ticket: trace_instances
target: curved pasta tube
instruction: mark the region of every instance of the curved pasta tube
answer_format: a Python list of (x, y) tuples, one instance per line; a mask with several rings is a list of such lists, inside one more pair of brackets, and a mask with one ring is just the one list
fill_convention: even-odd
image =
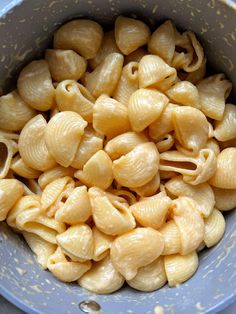
[(58, 199), (63, 192), (64, 191), (69, 188), (71, 191), (74, 187), (74, 182), (72, 178), (67, 176), (66, 177), (58, 178), (49, 183), (44, 189), (41, 198), (41, 203), (42, 209), (43, 211), (47, 211), (53, 204), (55, 204)]
[(214, 194), (212, 189), (208, 183), (204, 183), (194, 186), (184, 182), (182, 177), (178, 176), (173, 178), (166, 183), (165, 186), (166, 190), (176, 197), (185, 196), (189, 197), (195, 200), (197, 205), (197, 208), (201, 215), (206, 218), (210, 215), (214, 207), (215, 203), (215, 199)]
[(236, 149), (235, 147), (231, 147), (223, 150), (221, 152), (217, 157), (217, 168), (214, 174), (210, 179), (209, 182), (212, 186), (225, 189), (236, 189)]
[(82, 137), (78, 148), (73, 161), (71, 164), (71, 166), (77, 169), (83, 169), (83, 167), (90, 158), (98, 151), (103, 149), (103, 136), (88, 128), (86, 128)]
[(88, 225), (84, 224), (80, 224), (71, 226), (64, 232), (56, 236), (57, 244), (61, 247), (62, 251), (72, 259), (72, 261), (84, 262), (93, 258), (94, 245), (93, 234), (91, 229)]
[(89, 64), (94, 70), (106, 57), (106, 56), (112, 53), (116, 53), (114, 52), (120, 53), (119, 47), (118, 49), (115, 39), (114, 32), (115, 31), (110, 31), (105, 33), (100, 48), (96, 54), (93, 58), (89, 60)]
[(226, 103), (222, 121), (215, 121), (214, 126), (215, 127), (214, 132), (214, 137), (219, 141), (227, 141), (236, 138), (236, 106), (232, 104), (227, 104)]
[(187, 81), (180, 81), (171, 87), (166, 91), (166, 95), (169, 97), (172, 102), (182, 105), (194, 107), (198, 109), (201, 109), (200, 99), (199, 95), (198, 90), (195, 85)]
[(209, 248), (215, 245), (220, 241), (223, 236), (225, 229), (225, 221), (224, 217), (220, 211), (216, 209), (214, 209), (210, 216), (205, 219), (205, 230), (204, 239), (203, 239), (207, 247)]
[(73, 189), (69, 196), (63, 205), (59, 207), (55, 214), (55, 218), (57, 221), (64, 222), (64, 223), (72, 225), (82, 223), (86, 221), (92, 214), (92, 212), (89, 198), (86, 186), (81, 186), (74, 189)]
[(158, 142), (157, 142), (156, 146), (158, 150), (160, 153), (170, 150), (173, 145), (175, 144), (174, 137), (170, 134), (166, 134), (163, 138), (163, 139)]
[(181, 250), (181, 240), (180, 233), (179, 229), (176, 224), (173, 220), (168, 220), (158, 231), (162, 234), (164, 241), (164, 249), (162, 253), (162, 255), (169, 255), (179, 253)]
[(11, 164), (14, 155), (18, 150), (18, 146), (16, 142), (12, 140), (9, 140), (5, 138), (0, 136), (0, 179), (1, 179), (5, 178), (8, 174)]
[(105, 258), (109, 253), (111, 245), (114, 239), (115, 238), (102, 232), (94, 226), (92, 229), (93, 233), (94, 243), (94, 249), (93, 260), (95, 261), (99, 261)]
[(124, 63), (125, 65), (131, 62), (135, 62), (139, 63), (143, 56), (147, 54), (148, 53), (146, 49), (143, 47), (141, 47), (131, 53), (125, 56)]
[(158, 171), (157, 173), (153, 178), (153, 179), (144, 185), (140, 187), (134, 188), (131, 189), (138, 194), (140, 196), (145, 197), (154, 195), (156, 193), (160, 186), (160, 175)]
[(14, 179), (0, 179), (0, 221), (4, 221), (6, 218), (9, 212), (17, 201), (18, 201), (23, 194), (24, 192), (23, 185), (18, 180)]
[(110, 253), (112, 262), (115, 268), (124, 276), (126, 280), (131, 280), (137, 275), (138, 271), (141, 267), (145, 266), (151, 263), (158, 258), (161, 254), (164, 248), (164, 241), (162, 235), (157, 231), (151, 228), (141, 228), (139, 227), (118, 237), (114, 240), (111, 246), (111, 253)]
[(196, 271), (198, 267), (198, 256), (196, 252), (195, 251), (191, 253), (183, 256), (178, 254), (165, 256), (164, 259), (164, 264), (167, 278), (169, 286), (172, 287), (176, 286), (181, 283), (182, 283), (192, 277), (193, 275)]
[(38, 263), (45, 269), (47, 269), (47, 264), (49, 256), (51, 256), (56, 250), (57, 246), (54, 244), (48, 242), (43, 239), (39, 236), (35, 234), (27, 232), (23, 232), (24, 239), (25, 239), (30, 248), (36, 256)]
[(123, 54), (127, 55), (131, 53), (140, 47), (145, 45), (148, 43), (150, 36), (150, 30), (148, 26), (144, 23), (142, 21), (131, 18), (129, 18), (122, 16), (118, 16), (115, 22), (115, 37), (117, 45)]
[(207, 120), (204, 114), (199, 110), (195, 108), (187, 106), (183, 107), (179, 106), (179, 107), (173, 109), (172, 114), (173, 121), (175, 133), (176, 138), (182, 146), (196, 155), (198, 154), (199, 150), (205, 147), (208, 137), (209, 129), (209, 125)]
[(96, 131), (101, 134), (105, 135), (109, 138), (112, 138), (122, 133), (126, 132), (130, 130), (130, 124), (128, 116), (128, 112), (127, 107), (120, 103), (114, 99), (109, 97), (106, 95), (101, 95), (96, 101), (93, 110), (93, 126)]
[(166, 63), (159, 57), (155, 55), (145, 55), (141, 60), (139, 64), (139, 87), (142, 88), (150, 87), (154, 87), (162, 91), (168, 90), (173, 83), (176, 81), (177, 75), (175, 68), (171, 67)]
[(148, 43), (148, 50), (151, 54), (155, 54), (162, 58), (166, 63), (171, 64), (174, 55), (175, 49), (175, 27), (173, 23), (169, 20), (168, 20), (162, 24), (153, 32), (151, 37)]
[(0, 124), (2, 129), (5, 130), (15, 132), (21, 130), (28, 121), (36, 115), (36, 111), (28, 106), (19, 95), (16, 90), (4, 96), (0, 96)]
[(20, 155), (22, 159), (26, 164), (32, 168), (40, 171), (44, 171), (49, 169), (53, 167), (56, 163), (52, 156), (48, 150), (45, 141), (45, 134), (47, 123), (43, 116), (39, 114), (27, 122), (20, 134), (19, 143), (19, 149)]
[(88, 122), (92, 122), (93, 107), (95, 100), (88, 90), (81, 84), (77, 83), (76, 81), (70, 80), (65, 80), (58, 84), (56, 91), (56, 100), (59, 111), (73, 111), (79, 114), (84, 119)]
[(62, 177), (64, 177), (68, 176), (73, 177), (74, 175), (75, 170), (73, 168), (69, 167), (65, 168), (61, 166), (58, 165), (44, 172), (39, 176), (38, 181), (39, 186), (43, 189), (50, 183), (53, 181)]
[(172, 117), (172, 113), (174, 109), (179, 107), (175, 104), (169, 103), (164, 109), (159, 118), (155, 121), (149, 126), (149, 135), (152, 139), (157, 140), (162, 140), (165, 135), (174, 130), (173, 120)]
[(78, 113), (70, 111), (65, 111), (57, 114), (50, 120), (46, 128), (45, 133), (45, 139), (47, 147), (49, 151), (56, 161), (58, 163), (62, 166), (67, 167), (72, 163), (79, 145), (82, 135), (84, 134), (84, 130), (87, 125), (87, 123)]
[(225, 101), (231, 92), (232, 86), (231, 82), (226, 79), (224, 74), (217, 74), (206, 78), (200, 81), (197, 85), (198, 91), (200, 97), (201, 109), (206, 116), (215, 120), (222, 120), (225, 108)]
[(41, 173), (41, 172), (28, 166), (18, 154), (17, 156), (12, 159), (11, 165), (11, 169), (18, 175), (24, 178), (30, 179), (34, 179), (39, 177)]
[(212, 188), (214, 193), (215, 199), (215, 207), (221, 211), (226, 211), (234, 209), (236, 206), (236, 189), (224, 189), (213, 187)]
[(170, 198), (168, 196), (164, 196), (157, 199), (148, 199), (140, 201), (129, 207), (136, 220), (140, 225), (146, 227), (150, 227), (154, 229), (159, 229), (164, 223), (166, 219), (168, 211), (172, 202)]
[(94, 58), (98, 51), (101, 45), (103, 36), (103, 32), (102, 28), (99, 24), (94, 21), (86, 19), (78, 19), (69, 22), (63, 25), (55, 32), (53, 46), (57, 49), (70, 49), (75, 51), (81, 55), (86, 59)]
[(126, 232), (135, 228), (135, 220), (130, 211), (129, 206), (125, 199), (111, 194), (107, 192), (105, 192), (98, 188), (93, 187), (89, 189), (89, 194), (92, 210), (93, 219), (97, 228), (104, 233), (110, 235), (118, 235)]
[(139, 88), (138, 75), (138, 62), (131, 62), (126, 65), (123, 68), (120, 79), (115, 90), (113, 94), (113, 98), (125, 105), (128, 106), (129, 99), (132, 94)]
[(22, 99), (31, 107), (37, 110), (46, 111), (53, 107), (55, 103), (55, 90), (52, 81), (47, 62), (44, 60), (39, 60), (37, 61), (33, 61), (24, 68), (20, 73), (18, 78), (17, 85), (18, 91)]
[(74, 80), (79, 80), (85, 72), (87, 67), (87, 61), (73, 50), (50, 49), (47, 49), (45, 55), (45, 59), (48, 63), (49, 69), (53, 80), (57, 82), (60, 82), (67, 79)]
[(107, 55), (103, 61), (96, 67), (94, 71), (90, 73), (86, 73), (85, 80), (85, 86), (96, 99), (102, 94), (106, 94), (110, 96), (112, 95), (117, 85), (121, 75), (124, 59), (123, 55), (119, 53), (112, 53)]
[(146, 137), (144, 133), (127, 132), (119, 135), (115, 137), (107, 142), (104, 149), (109, 156), (113, 160), (117, 159), (133, 150), (137, 145), (142, 144), (148, 142), (148, 138)]
[(112, 163), (111, 159), (110, 158), (103, 150), (100, 150), (92, 156), (83, 167), (83, 170), (79, 170), (75, 173), (75, 177), (79, 179), (80, 181), (88, 186), (95, 186), (99, 187), (104, 190), (108, 188), (111, 184), (113, 180)]
[(141, 132), (152, 123), (157, 120), (168, 103), (169, 101), (165, 95), (161, 93), (156, 90), (140, 88), (131, 95), (128, 102), (128, 115), (132, 128), (136, 132)]
[(141, 267), (138, 271), (136, 276), (132, 279), (131, 280), (127, 280), (128, 285), (137, 290), (150, 292), (158, 289), (162, 287), (167, 281), (166, 273), (165, 272), (164, 261), (163, 257), (159, 257), (151, 263), (146, 266)]
[(204, 221), (197, 209), (197, 205), (195, 201), (188, 197), (180, 197), (172, 201), (172, 205), (170, 210), (172, 218), (176, 224), (179, 229), (180, 233), (181, 241), (181, 247), (180, 254), (186, 255), (192, 252), (198, 248), (204, 237)]
[(66, 258), (62, 251), (60, 247), (58, 247), (54, 254), (50, 255), (47, 262), (47, 267), (52, 273), (55, 277), (64, 282), (72, 282), (77, 280), (92, 267), (92, 262), (88, 261), (82, 263), (70, 261)]
[(127, 187), (132, 188), (140, 187), (149, 182), (157, 173), (159, 166), (159, 154), (157, 149), (154, 143), (148, 142), (149, 143), (140, 144), (136, 146), (133, 150), (113, 162), (113, 171), (114, 177), (118, 183), (122, 185)]
[(78, 282), (80, 286), (92, 292), (99, 294), (108, 294), (113, 292), (121, 288), (124, 283), (124, 279), (122, 275), (116, 270), (111, 261), (110, 257), (107, 257), (102, 260), (93, 264), (92, 268), (81, 277)]

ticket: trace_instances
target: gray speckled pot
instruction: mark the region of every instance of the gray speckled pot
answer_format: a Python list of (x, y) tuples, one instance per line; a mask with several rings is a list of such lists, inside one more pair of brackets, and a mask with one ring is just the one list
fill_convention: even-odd
[[(80, 288), (76, 285), (70, 285), (59, 282), (48, 272), (42, 270), (34, 260), (33, 255), (20, 237), (9, 230), (4, 224), (0, 224), (0, 294), (28, 313), (79, 313), (78, 303), (85, 299), (94, 299), (101, 305), (104, 314), (119, 314), (126, 313), (143, 314), (154, 313), (154, 308), (158, 304), (164, 307), (166, 314), (215, 313), (236, 300), (236, 214), (232, 212), (227, 215), (227, 226), (226, 233), (223, 239), (216, 247), (201, 254), (199, 270), (193, 278), (178, 288), (171, 288), (165, 287), (158, 291), (151, 293), (143, 293), (125, 288), (118, 292), (108, 296), (100, 296), (92, 294)], [(90, 17), (105, 25), (109, 24), (121, 13), (140, 17), (152, 25), (157, 24), (167, 18), (171, 18), (181, 28), (194, 30), (202, 40), (208, 58), (215, 69), (226, 73), (236, 86), (236, 9), (233, 1), (227, 1), (207, 0), (129, 0), (41, 0), (0, 0), (0, 93), (10, 88), (14, 82), (19, 69), (33, 58), (37, 57), (50, 41), (53, 31), (62, 23), (69, 19), (76, 17)]]

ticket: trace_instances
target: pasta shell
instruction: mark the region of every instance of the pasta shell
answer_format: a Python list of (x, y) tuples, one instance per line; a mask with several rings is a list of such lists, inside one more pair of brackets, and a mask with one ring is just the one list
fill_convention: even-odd
[(105, 33), (100, 48), (94, 57), (95, 58), (93, 58), (89, 60), (89, 64), (93, 70), (94, 69), (106, 58), (107, 54), (108, 55), (115, 52), (120, 53), (120, 51), (116, 44), (114, 33), (114, 31), (110, 31)]
[(155, 55), (145, 55), (141, 60), (139, 64), (139, 86), (140, 88), (151, 87), (155, 87), (160, 90), (164, 91), (170, 88), (171, 85), (175, 82), (177, 75), (175, 68), (172, 68), (159, 57)]
[(207, 119), (201, 111), (192, 107), (186, 106), (184, 107), (178, 107), (173, 109), (172, 113), (175, 135), (177, 139), (183, 147), (187, 149), (196, 154), (200, 151), (199, 150), (205, 147), (208, 137), (209, 127)]
[(100, 150), (92, 156), (87, 162), (84, 166), (82, 171), (80, 170), (79, 170), (75, 173), (75, 177), (79, 179), (80, 181), (88, 186), (95, 186), (99, 187), (104, 190), (108, 188), (111, 184), (113, 180), (112, 166), (112, 162), (108, 155), (102, 150)]
[(128, 285), (137, 290), (150, 292), (158, 289), (162, 287), (167, 281), (165, 270), (163, 257), (158, 258), (148, 265), (140, 268), (139, 269), (136, 276), (132, 279), (131, 280), (127, 280)]
[(225, 229), (225, 221), (224, 217), (220, 211), (216, 209), (214, 209), (210, 216), (205, 219), (205, 230), (204, 239), (203, 239), (207, 247), (209, 248), (215, 245), (220, 241), (223, 236)]
[(161, 254), (164, 248), (164, 243), (163, 238), (159, 232), (151, 228), (137, 228), (120, 236), (116, 238), (113, 242), (111, 246), (111, 259), (114, 266), (125, 278), (127, 280), (132, 280), (137, 274), (139, 269), (151, 263), (158, 258)]
[(36, 115), (36, 111), (28, 106), (19, 95), (16, 90), (4, 96), (0, 96), (0, 124), (2, 129), (13, 132), (21, 130), (28, 121)]
[(195, 85), (187, 81), (180, 81), (182, 82), (178, 82), (169, 89), (166, 91), (166, 95), (169, 97), (172, 102), (187, 106), (191, 106), (197, 108), (197, 109), (201, 109), (200, 102), (200, 98), (198, 92), (198, 90)]
[(67, 79), (74, 80), (79, 80), (85, 72), (87, 67), (87, 61), (73, 50), (50, 49), (47, 49), (45, 54), (45, 58), (48, 63), (50, 72), (52, 76), (52, 79), (57, 82), (60, 82)]
[(188, 75), (185, 75), (185, 80), (191, 82), (192, 84), (196, 84), (204, 78), (206, 73), (206, 58), (204, 58), (202, 63), (198, 69), (192, 72), (185, 73)]
[(158, 142), (157, 142), (156, 146), (158, 150), (160, 153), (170, 150), (173, 145), (175, 144), (174, 137), (170, 134), (166, 134), (162, 140)]
[(131, 62), (135, 62), (139, 63), (142, 58), (142, 57), (148, 53), (146, 49), (143, 47), (141, 47), (131, 53), (125, 56), (125, 61), (124, 63), (125, 65)]
[(92, 210), (93, 219), (97, 228), (102, 232), (109, 235), (118, 235), (126, 232), (135, 228), (135, 220), (130, 211), (128, 204), (125, 199), (116, 196), (109, 193), (105, 192), (98, 188), (89, 188), (89, 194)]
[(113, 94), (113, 98), (125, 105), (128, 106), (129, 99), (132, 94), (137, 90), (138, 90), (139, 85), (138, 78), (138, 62), (130, 62), (123, 68), (121, 76), (116, 88)]
[(103, 61), (97, 66), (93, 72), (86, 74), (85, 81), (85, 86), (96, 99), (102, 94), (106, 94), (110, 96), (112, 95), (117, 85), (121, 75), (124, 59), (123, 55), (119, 53), (112, 53), (107, 55)]
[(192, 198), (196, 201), (198, 211), (200, 212), (203, 217), (208, 217), (211, 213), (214, 207), (215, 203), (215, 199), (214, 194), (209, 184), (208, 183), (204, 183), (194, 186), (191, 185), (184, 182), (182, 177), (178, 176), (173, 178), (165, 184), (166, 189), (172, 194), (176, 196), (176, 197), (185, 196)]
[(173, 200), (173, 204), (171, 208), (171, 215), (178, 228), (179, 228), (181, 240), (181, 250), (179, 254), (186, 255), (196, 250), (202, 241), (204, 236), (204, 223), (203, 219), (197, 209), (197, 205), (195, 201), (188, 197), (180, 197), (177, 199)]
[[(167, 180), (172, 178), (178, 175), (179, 174), (173, 171), (168, 171), (160, 170), (159, 172), (160, 176), (160, 180)], [(162, 187), (162, 184), (160, 184), (160, 187)], [(163, 187), (165, 190), (164, 186)]]
[(75, 225), (70, 227), (64, 232), (60, 234), (56, 237), (58, 245), (60, 246), (63, 252), (67, 255), (74, 261), (85, 262), (83, 261), (89, 260), (93, 258), (94, 243), (93, 238), (93, 234), (91, 229), (88, 225), (84, 224), (78, 224), (80, 225)]
[(165, 95), (161, 93), (156, 90), (146, 89), (141, 88), (134, 92), (129, 99), (128, 108), (128, 114), (129, 118), (132, 128), (135, 132), (140, 132), (142, 131), (157, 119), (158, 119), (164, 109), (168, 103), (168, 99)]
[(165, 256), (164, 259), (164, 264), (168, 282), (169, 286), (172, 287), (176, 286), (179, 284), (184, 282), (193, 276), (193, 275), (196, 271), (198, 267), (198, 256), (196, 252), (195, 252), (190, 253), (190, 254), (182, 256), (178, 254), (174, 255)]
[(160, 25), (152, 34), (151, 38), (148, 43), (148, 50), (151, 54), (155, 54), (162, 58), (166, 63), (171, 64), (172, 59), (174, 55), (175, 47), (175, 27), (171, 21), (167, 19), (167, 21)]
[(217, 156), (220, 154), (220, 147), (218, 143), (215, 139), (212, 138), (208, 140), (206, 145), (206, 149), (207, 148), (213, 151), (216, 157)]
[(19, 149), (20, 155), (22, 159), (28, 166), (32, 168), (40, 171), (44, 171), (49, 169), (53, 167), (56, 163), (52, 156), (48, 150), (45, 141), (45, 133), (47, 125), (46, 121), (42, 115), (37, 115), (29, 121), (24, 127), (20, 134), (19, 143)]
[(36, 195), (34, 194), (41, 196), (42, 194), (42, 190), (39, 185), (37, 181), (38, 180), (32, 179), (28, 179), (24, 180), (24, 183), (22, 183), (24, 188), (24, 194), (27, 195)]
[(60, 165), (67, 167), (71, 164), (74, 158), (82, 136), (84, 132), (85, 127), (87, 126), (87, 122), (77, 113), (70, 111), (65, 111), (57, 114), (50, 120), (45, 131), (45, 139), (47, 147), (51, 154)]
[(14, 179), (0, 179), (0, 221), (4, 221), (6, 218), (9, 212), (17, 201), (23, 195), (24, 191), (22, 184), (18, 180)]
[(18, 147), (15, 141), (6, 139), (7, 138), (0, 137), (0, 179), (2, 179), (6, 177), (9, 171), (14, 154), (18, 151)]
[(217, 157), (217, 168), (213, 176), (210, 178), (209, 183), (215, 187), (226, 189), (236, 189), (236, 148), (232, 147), (231, 148), (227, 148), (222, 151), (221, 152)]
[(59, 178), (51, 182), (44, 188), (41, 199), (42, 210), (45, 211), (51, 206), (53, 205), (64, 190), (65, 190), (68, 183), (72, 185), (72, 189), (74, 184), (72, 178), (68, 177), (61, 177), (63, 178)]
[(149, 182), (142, 186), (137, 188), (133, 188), (132, 190), (136, 192), (139, 196), (145, 196), (145, 197), (153, 195), (156, 193), (160, 186), (160, 176), (159, 171)]
[(236, 106), (232, 104), (227, 104), (226, 103), (222, 121), (215, 121), (214, 128), (215, 126), (214, 133), (214, 137), (219, 141), (225, 141), (230, 140), (236, 138)]
[(147, 44), (150, 37), (150, 30), (148, 26), (144, 23), (142, 21), (131, 18), (129, 18), (122, 16), (120, 16), (116, 19), (115, 24), (115, 37), (117, 45), (122, 52), (123, 54), (127, 55), (134, 51), (140, 47)]
[(162, 140), (165, 135), (174, 130), (173, 120), (172, 117), (172, 113), (175, 107), (176, 109), (177, 107), (177, 105), (170, 103), (164, 108), (164, 109), (159, 118), (155, 121), (149, 126), (149, 135), (152, 139), (157, 140)]
[(81, 277), (78, 282), (80, 286), (92, 292), (99, 294), (108, 294), (118, 290), (122, 287), (124, 283), (124, 279), (122, 275), (115, 269), (109, 257), (107, 257), (102, 260), (98, 262), (93, 264), (92, 268)]
[(19, 138), (19, 134), (13, 133), (5, 130), (1, 130), (0, 128), (0, 138), (4, 138), (10, 140), (18, 140)]
[(149, 142), (147, 143), (137, 145), (134, 149), (124, 156), (121, 157), (113, 162), (113, 169), (114, 179), (122, 185), (130, 188), (134, 188), (142, 186), (150, 181), (156, 174), (158, 170), (159, 166), (159, 154), (154, 143)]
[(39, 60), (37, 61), (33, 61), (29, 64), (20, 72), (17, 83), (18, 92), (23, 100), (27, 104), (34, 109), (42, 111), (46, 111), (53, 107), (55, 103), (55, 90), (52, 81), (47, 62), (44, 60)]
[(109, 141), (106, 144), (104, 149), (109, 156), (113, 160), (117, 159), (133, 150), (137, 145), (142, 144), (148, 142), (148, 138), (143, 133), (127, 132), (126, 132), (115, 137)]
[(81, 186), (76, 188), (71, 192), (71, 193), (66, 201), (57, 211), (55, 215), (55, 219), (61, 222), (72, 225), (82, 223), (84, 222), (91, 216), (92, 212), (88, 194), (86, 186)]
[(158, 231), (162, 234), (164, 241), (164, 249), (162, 253), (162, 255), (169, 255), (179, 253), (181, 250), (181, 239), (180, 232), (176, 224), (173, 220), (170, 220), (164, 224)]
[(57, 49), (70, 49), (75, 51), (81, 55), (86, 59), (94, 58), (98, 51), (101, 45), (103, 36), (103, 32), (102, 28), (99, 24), (94, 21), (86, 19), (77, 19), (67, 23), (63, 25), (55, 32), (53, 46)]
[(107, 191), (114, 195), (119, 196), (123, 198), (127, 201), (129, 205), (133, 205), (137, 201), (135, 195), (130, 192), (130, 191), (123, 189), (117, 189), (119, 190), (113, 189), (111, 189)]
[(226, 79), (224, 74), (217, 74), (212, 76), (211, 76), (204, 79), (197, 84), (198, 91), (200, 97), (201, 109), (206, 116), (215, 120), (222, 120), (225, 108), (225, 101), (230, 93), (232, 88), (232, 84)]
[(214, 187), (212, 187), (214, 194), (216, 203), (215, 201), (215, 207), (221, 211), (226, 211), (234, 209), (236, 206), (236, 189), (222, 189)]
[(51, 256), (56, 250), (56, 245), (48, 242), (43, 239), (37, 235), (32, 233), (27, 232), (23, 232), (24, 239), (25, 239), (30, 248), (36, 256), (38, 263), (45, 269), (47, 269), (47, 264), (49, 256)]
[(98, 261), (99, 261), (105, 258), (109, 253), (111, 245), (114, 239), (115, 238), (111, 236), (103, 233), (98, 229), (94, 226), (92, 230), (93, 231), (94, 243), (94, 251), (93, 260)]
[(58, 247), (54, 254), (53, 254), (48, 258), (47, 267), (52, 273), (55, 277), (64, 282), (72, 282), (77, 280), (92, 267), (92, 262), (88, 261), (82, 263), (70, 261), (67, 260), (60, 247)]
[(28, 166), (18, 154), (17, 156), (13, 158), (11, 165), (11, 169), (18, 175), (24, 178), (30, 179), (34, 179), (39, 177), (41, 173), (41, 172)]
[(83, 167), (90, 158), (98, 151), (103, 149), (103, 136), (90, 129), (85, 129), (85, 131), (82, 137), (78, 148), (71, 166), (77, 169), (83, 169)]
[(130, 209), (135, 218), (140, 225), (146, 227), (150, 227), (154, 229), (159, 229), (164, 223), (165, 222), (168, 210), (171, 204), (171, 200), (170, 198), (166, 196), (167, 197), (163, 197), (156, 199), (144, 200), (136, 203), (130, 207)]
[(81, 84), (77, 83), (76, 81), (70, 80), (65, 80), (58, 84), (56, 91), (56, 100), (59, 111), (72, 111), (76, 112), (80, 115), (88, 122), (92, 122), (93, 107), (95, 100), (88, 90)]
[(117, 101), (116, 100), (105, 95), (101, 95), (96, 101), (93, 110), (93, 128), (99, 133), (105, 135), (109, 138), (111, 138), (130, 130), (130, 126), (127, 107)]
[(74, 175), (75, 169), (74, 169), (70, 167), (65, 168), (61, 166), (58, 165), (44, 172), (39, 176), (38, 180), (39, 186), (43, 189), (50, 183), (59, 178), (69, 176), (69, 177), (73, 177)]

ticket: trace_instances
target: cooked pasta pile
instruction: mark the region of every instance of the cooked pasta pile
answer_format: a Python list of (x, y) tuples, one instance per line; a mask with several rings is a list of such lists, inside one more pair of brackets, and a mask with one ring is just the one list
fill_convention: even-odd
[(16, 90), (0, 98), (0, 221), (6, 220), (8, 225), (22, 234), (43, 268), (51, 271), (55, 277), (65, 282), (77, 281), (80, 286), (97, 293), (111, 293), (121, 288), (125, 281), (133, 288), (143, 291), (152, 291), (160, 288), (167, 282), (172, 287), (184, 282), (194, 274), (198, 266), (198, 252), (205, 247), (209, 248), (218, 243), (224, 234), (225, 220), (221, 212), (233, 209), (236, 205), (236, 107), (225, 102), (233, 87), (223, 74), (216, 74), (205, 78), (206, 59), (202, 47), (191, 31), (180, 33), (171, 21), (166, 21), (151, 34), (149, 27), (141, 21), (121, 16), (116, 19), (114, 31), (103, 33), (102, 27), (94, 21), (82, 19), (69, 22), (58, 29), (54, 35), (53, 49), (46, 50), (45, 59), (30, 62), (20, 73)]

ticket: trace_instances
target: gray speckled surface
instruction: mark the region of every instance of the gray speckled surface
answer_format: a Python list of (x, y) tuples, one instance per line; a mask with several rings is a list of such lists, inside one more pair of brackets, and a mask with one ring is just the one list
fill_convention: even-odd
[[(96, 300), (101, 304), (104, 314), (122, 314), (126, 313), (145, 314), (153, 314), (155, 305), (159, 304), (165, 308), (165, 314), (216, 313), (216, 306), (219, 311), (234, 299), (236, 291), (236, 250), (236, 213), (227, 214), (227, 226), (225, 238), (214, 248), (201, 254), (199, 270), (193, 278), (179, 287), (170, 289), (167, 286), (158, 291), (150, 293), (142, 293), (131, 290), (126, 287), (110, 296), (98, 296), (81, 289), (76, 284), (66, 284), (58, 282), (49, 272), (43, 271), (35, 261), (29, 249), (19, 236), (10, 231), (4, 224), (0, 224), (0, 287), (3, 295), (20, 307), (30, 313), (79, 313), (78, 304), (81, 300), (91, 298)], [(172, 18), (178, 26), (184, 29), (193, 29), (202, 40), (208, 57), (215, 68), (224, 72), (234, 81), (236, 87), (236, 75), (235, 50), (236, 38), (235, 11), (219, 1), (213, 0), (168, 0), (151, 1), (137, 0), (132, 1), (108, 0), (57, 0), (53, 1), (41, 0), (26, 0), (20, 5), (11, 10), (5, 17), (0, 19), (0, 36), (1, 40), (0, 55), (0, 88), (7, 89), (11, 86), (20, 68), (32, 58), (40, 55), (40, 51), (46, 47), (50, 40), (52, 32), (61, 23), (76, 16), (94, 17), (100, 22), (107, 24), (114, 20), (115, 16), (122, 13), (142, 18), (152, 25), (156, 25), (156, 21), (160, 22), (167, 18)], [(21, 0), (9, 1), (9, 6)]]

